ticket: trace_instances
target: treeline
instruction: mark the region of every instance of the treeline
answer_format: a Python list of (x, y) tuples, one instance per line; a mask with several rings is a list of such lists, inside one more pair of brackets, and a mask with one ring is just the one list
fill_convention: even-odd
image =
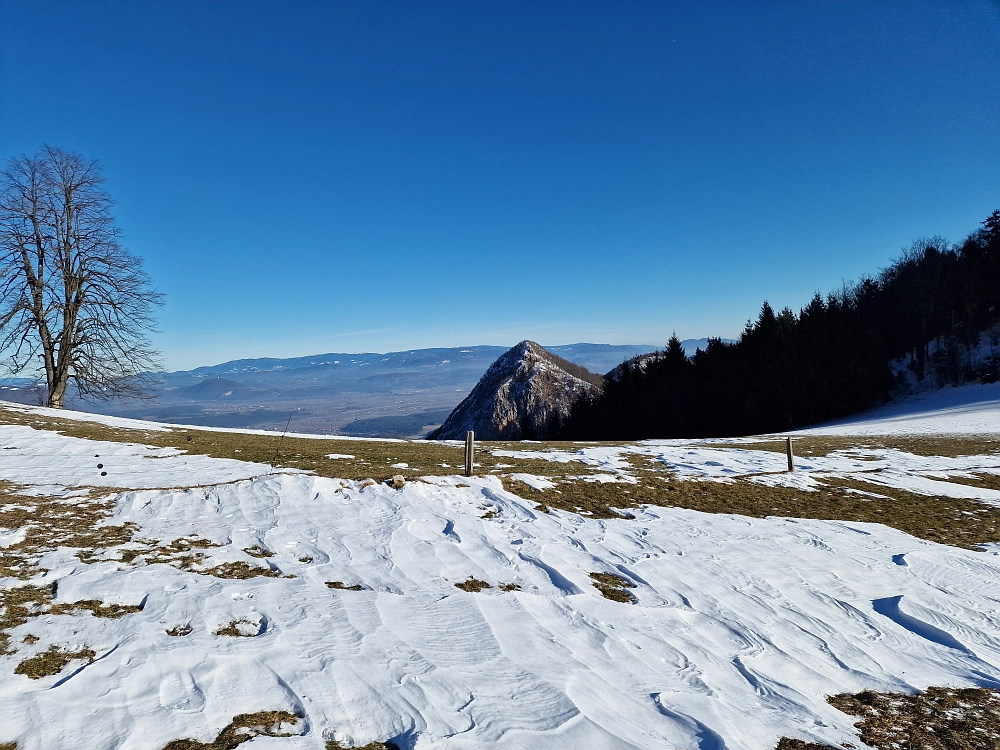
[(738, 342), (730, 344), (715, 339), (689, 360), (676, 337), (657, 355), (624, 364), (596, 398), (577, 402), (566, 422), (552, 427), (552, 437), (567, 439), (626, 439), (724, 436), (780, 431), (838, 418), (885, 402), (903, 376), (891, 366), (902, 358), (918, 381), (926, 377), (931, 362), (945, 381), (955, 383), (973, 379), (996, 380), (999, 376), (996, 359), (976, 360), (971, 356), (985, 330), (1000, 320), (1000, 211), (994, 211), (963, 243), (952, 246), (940, 238), (918, 241), (878, 276), (866, 277), (823, 298), (819, 294), (797, 314), (787, 308), (776, 313), (766, 301), (756, 321), (749, 322)]

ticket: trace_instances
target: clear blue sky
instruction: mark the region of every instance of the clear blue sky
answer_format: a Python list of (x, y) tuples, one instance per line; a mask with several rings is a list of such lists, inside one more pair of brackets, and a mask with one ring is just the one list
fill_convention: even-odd
[(246, 356), (288, 356), (328, 351), (380, 351), (440, 345), (592, 342), (663, 344), (667, 337), (736, 336), (764, 299), (798, 309), (813, 294), (880, 268), (915, 238), (937, 234), (958, 241), (1000, 204), (1000, 5), (986, 0), (927, 2), (398, 2), (61, 2), (2, 0), (0, 15), (0, 157), (33, 152), (42, 142), (77, 151), (104, 163), (122, 230), (167, 299), (156, 340), (172, 370)]

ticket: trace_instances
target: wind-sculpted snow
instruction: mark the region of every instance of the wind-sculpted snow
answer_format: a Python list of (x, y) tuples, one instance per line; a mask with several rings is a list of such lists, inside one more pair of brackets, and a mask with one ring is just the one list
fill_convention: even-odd
[[(851, 717), (826, 704), (826, 695), (865, 689), (911, 691), (935, 684), (1000, 686), (1000, 555), (936, 545), (876, 524), (717, 515), (648, 506), (632, 510), (636, 518), (597, 520), (558, 511), (542, 514), (491, 478), (430, 477), (397, 490), (294, 473), (267, 474), (261, 466), (86, 440), (3, 426), (0, 476), (26, 484), (93, 485), (95, 453), (106, 459), (108, 477), (150, 478), (118, 493), (112, 524), (135, 523), (135, 538), (165, 542), (194, 535), (220, 546), (202, 549), (212, 562), (266, 563), (278, 576), (229, 581), (174, 567), (108, 559), (86, 564), (65, 547), (45, 555), (36, 584), (57, 583), (57, 602), (92, 600), (144, 607), (119, 619), (62, 614), (34, 618), (10, 631), (18, 653), (0, 657), (0, 743), (17, 740), (19, 750), (73, 748), (157, 750), (181, 736), (210, 741), (238, 714), (272, 709), (300, 714), (299, 737), (254, 739), (247, 747), (322, 750), (328, 737), (347, 747), (389, 738), (405, 749), (657, 748), (770, 750), (782, 734), (815, 741), (858, 743)], [(709, 472), (767, 470), (783, 458), (709, 447), (693, 455), (669, 444), (634, 447)], [(93, 649), (96, 658), (36, 681), (13, 673), (16, 663), (53, 645)], [(635, 604), (605, 600), (592, 585), (591, 572), (613, 573), (634, 585)], [(585, 457), (613, 473), (626, 463), (597, 447)], [(492, 587), (472, 594), (454, 586), (473, 576)], [(215, 634), (236, 621), (243, 637)], [(327, 581), (362, 586), (361, 590), (331, 589)], [(186, 624), (191, 634), (171, 637), (166, 631)], [(247, 548), (272, 553), (263, 560), (246, 555)], [(867, 461), (846, 455), (830, 461)]]

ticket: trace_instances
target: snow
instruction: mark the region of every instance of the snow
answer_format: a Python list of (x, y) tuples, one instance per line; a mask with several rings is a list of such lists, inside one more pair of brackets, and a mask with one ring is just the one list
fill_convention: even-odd
[(815, 435), (849, 435), (853, 436), (872, 435), (929, 435), (952, 434), (979, 435), (1000, 434), (1000, 383), (991, 383), (949, 387), (922, 393), (850, 418), (825, 425), (796, 431), (790, 434)]
[[(210, 742), (237, 714), (269, 709), (299, 712), (298, 737), (252, 739), (247, 749), (322, 749), (327, 738), (351, 747), (389, 738), (405, 749), (701, 748), (771, 750), (780, 735), (859, 746), (851, 717), (827, 705), (825, 695), (867, 689), (912, 691), (934, 684), (1000, 686), (1000, 609), (996, 597), (1000, 552), (965, 550), (926, 542), (879, 524), (708, 514), (660, 506), (631, 509), (636, 519), (588, 519), (566, 512), (541, 513), (490, 477), (429, 477), (400, 489), (318, 477), (310, 474), (144, 446), (72, 438), (23, 426), (0, 424), (0, 478), (28, 487), (23, 506), (37, 498), (113, 494), (116, 508), (109, 524), (136, 523), (136, 538), (167, 542), (193, 534), (222, 546), (204, 548), (208, 565), (237, 561), (269, 568), (283, 576), (227, 581), (162, 564), (84, 563), (65, 547), (45, 555), (35, 584), (57, 583), (57, 600), (141, 604), (144, 610), (115, 620), (85, 614), (40, 616), (11, 631), (14, 655), (0, 656), (0, 743), (17, 740), (19, 750), (84, 746), (98, 750), (157, 750), (181, 736)], [(599, 481), (627, 481), (631, 458), (653, 458), (690, 480), (787, 482), (806, 490), (818, 477), (864, 473), (894, 486), (973, 493), (980, 500), (1000, 503), (995, 492), (944, 481), (944, 477), (1000, 468), (1000, 456), (922, 457), (896, 450), (859, 449), (799, 460), (799, 471), (786, 475), (783, 454), (753, 449), (753, 442), (649, 441), (640, 444), (550, 451), (536, 444), (501, 455), (534, 457), (599, 471)], [(94, 663), (74, 662), (57, 675), (34, 680), (12, 673), (17, 662), (54, 644), (96, 651)], [(590, 583), (589, 572), (612, 572), (634, 582), (635, 605), (604, 600)], [(493, 586), (475, 595), (454, 587), (471, 576)], [(0, 514), (0, 543), (18, 543)], [(541, 489), (551, 482), (525, 473), (517, 478)], [(275, 554), (262, 560), (243, 551), (256, 545)], [(361, 591), (333, 590), (327, 581), (362, 585)], [(187, 623), (191, 635), (173, 638), (165, 630)], [(214, 635), (232, 622), (245, 637)], [(518, 583), (521, 591), (501, 591), (502, 583)]]

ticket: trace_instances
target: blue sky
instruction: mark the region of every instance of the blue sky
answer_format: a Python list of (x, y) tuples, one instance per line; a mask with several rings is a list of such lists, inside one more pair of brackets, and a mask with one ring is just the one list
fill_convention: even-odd
[(402, 2), (59, 2), (7, 0), (0, 4), (0, 157), (29, 153), (47, 142), (102, 161), (130, 249), (143, 257), (166, 301), (156, 341), (172, 370), (243, 357), (480, 344), (600, 342), (661, 344), (669, 337), (736, 336), (764, 299), (797, 309), (814, 294), (886, 265), (902, 246), (921, 236), (963, 237), (1000, 204), (1000, 6), (995, 2)]

